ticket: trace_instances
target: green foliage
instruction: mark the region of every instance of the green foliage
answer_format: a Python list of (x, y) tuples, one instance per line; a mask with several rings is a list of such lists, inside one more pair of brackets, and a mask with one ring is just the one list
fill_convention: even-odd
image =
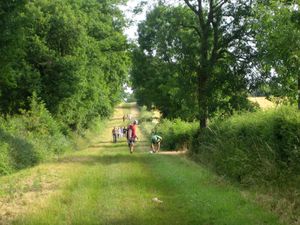
[(85, 138), (90, 135), (86, 130), (94, 120), (102, 121), (113, 112), (113, 107), (122, 99), (123, 85), (127, 79), (127, 74), (130, 63), (126, 38), (122, 33), (125, 22), (118, 6), (123, 0), (106, 1), (90, 0), (54, 0), (12, 1), (4, 0), (0, 2), (0, 106), (1, 119), (0, 130), (0, 174), (5, 174), (17, 169), (21, 169), (62, 154), (73, 145), (72, 130)]
[[(196, 77), (192, 70), (195, 62), (192, 60), (195, 56), (195, 48), (197, 42), (189, 30), (182, 30), (180, 26), (180, 20), (175, 18), (184, 18), (189, 21), (191, 15), (187, 9), (179, 7), (168, 7), (160, 5), (149, 12), (146, 20), (139, 25), (139, 47), (135, 48), (133, 52), (133, 68), (131, 73), (133, 87), (136, 95), (138, 104), (145, 105), (150, 109), (153, 105), (157, 107), (165, 117), (172, 118), (180, 117), (186, 119), (194, 119), (197, 113), (197, 102), (195, 81)], [(185, 51), (188, 55), (181, 55), (180, 50)]]
[(136, 100), (134, 93), (129, 94), (131, 93), (126, 94), (128, 93), (124, 94), (124, 98), (128, 104), (129, 103), (137, 102), (137, 98)]
[(267, 87), (264, 94), (267, 95), (273, 95), (279, 97), (284, 97), (288, 102), (295, 103), (298, 98), (300, 108), (300, 99), (298, 95), (298, 91), (300, 88), (300, 79), (299, 75), (300, 71), (300, 22), (299, 18), (300, 14), (299, 9), (299, 2), (295, 1), (292, 5), (284, 1), (271, 1), (258, 4), (256, 11), (256, 18), (257, 22), (254, 26), (257, 32), (256, 38), (259, 53), (258, 64), (264, 76), (258, 82), (260, 87)]
[(226, 121), (213, 123), (209, 128), (200, 132), (197, 139), (194, 141), (192, 150), (202, 162), (210, 165), (220, 174), (230, 177), (244, 184), (269, 183), (278, 183), (288, 185), (294, 182), (300, 169), (300, 115), (298, 111), (291, 107), (283, 107), (277, 110), (263, 111), (236, 115)]
[(5, 11), (1, 20), (0, 49), (0, 71), (1, 77), (0, 90), (0, 112), (14, 114), (21, 109), (29, 109), (30, 105), (28, 99), (34, 91), (43, 101), (46, 107), (56, 119), (75, 130), (87, 127), (88, 123), (97, 117), (106, 117), (110, 115), (116, 103), (120, 100), (123, 89), (123, 84), (126, 80), (129, 62), (126, 39), (122, 32), (125, 22), (117, 6), (120, 1), (113, 1), (109, 2), (93, 0), (84, 1), (58, 0), (54, 1), (46, 0), (37, 0), (33, 1), (25, 1), (18, 5), (14, 0), (14, 4), (3, 3), (2, 7)]
[[(209, 25), (206, 43), (199, 36), (200, 28), (192, 10), (183, 6), (167, 6), (160, 4), (147, 14), (146, 20), (139, 24), (139, 45), (133, 50), (133, 67), (131, 75), (133, 87), (136, 95), (138, 104), (145, 105), (149, 108), (153, 106), (157, 107), (165, 117), (172, 119), (179, 118), (189, 121), (199, 120), (200, 108), (205, 108), (205, 114), (211, 118), (222, 113), (228, 115), (239, 109), (252, 108), (247, 100), (247, 83), (246, 74), (251, 72), (249, 61), (252, 53), (250, 45), (246, 45), (244, 30), (248, 26), (247, 13), (247, 4), (241, 3), (234, 6), (238, 8), (234, 11), (230, 4), (225, 7), (234, 17), (236, 23), (230, 23), (221, 22), (216, 17), (216, 23), (221, 23), (212, 31)], [(212, 59), (202, 59), (204, 48), (209, 52), (206, 56)], [(204, 93), (199, 93), (201, 85), (205, 85)], [(199, 78), (205, 76), (209, 77), (203, 80)], [(236, 40), (236, 47), (231, 47)], [(234, 26), (241, 24), (239, 29)], [(206, 65), (207, 72), (202, 68)], [(212, 40), (216, 35), (218, 40)], [(199, 99), (205, 101), (199, 104)], [(221, 14), (223, 9), (219, 9)], [(217, 32), (214, 37), (213, 32)]]
[(153, 118), (153, 112), (149, 111), (146, 106), (144, 106), (140, 108), (139, 123), (148, 122), (152, 122)]
[(46, 109), (44, 104), (34, 97), (30, 101), (30, 110), (22, 112), (22, 115), (10, 116), (5, 119), (1, 117), (0, 134), (0, 174), (6, 174), (11, 172), (14, 170), (25, 168), (46, 160), (54, 156), (58, 156), (60, 155), (72, 147), (72, 143), (61, 131), (59, 124), (55, 121), (51, 115)]
[(194, 123), (185, 122), (180, 119), (171, 120), (165, 119), (163, 119), (155, 128), (155, 133), (159, 134), (163, 139), (161, 146), (163, 149), (168, 150), (174, 150), (185, 149), (190, 148), (190, 147), (193, 135), (194, 136), (198, 129), (198, 123), (194, 122)]

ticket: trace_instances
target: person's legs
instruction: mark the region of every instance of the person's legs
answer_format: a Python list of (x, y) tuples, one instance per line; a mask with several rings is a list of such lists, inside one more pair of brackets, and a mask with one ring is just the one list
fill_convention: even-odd
[(128, 140), (128, 144), (130, 152), (131, 153), (133, 153), (134, 148), (134, 144), (132, 140)]
[(161, 151), (160, 150), (160, 142), (158, 142), (157, 145), (157, 152)]
[(134, 143), (135, 142), (131, 141), (130, 148), (130, 153), (133, 153), (134, 149)]
[(153, 154), (155, 151), (155, 144), (153, 143), (151, 143), (151, 147)]

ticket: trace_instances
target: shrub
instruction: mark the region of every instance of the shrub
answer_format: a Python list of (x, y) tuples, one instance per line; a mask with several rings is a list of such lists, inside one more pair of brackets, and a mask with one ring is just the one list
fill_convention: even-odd
[(196, 133), (198, 127), (198, 123), (191, 123), (183, 121), (180, 119), (176, 119), (172, 121), (167, 119), (163, 119), (155, 128), (155, 132), (163, 137), (162, 145), (162, 149), (172, 150), (176, 150), (184, 148), (189, 148), (190, 146), (193, 135)]
[(203, 162), (211, 166), (220, 174), (228, 176), (237, 180), (242, 183), (248, 184), (255, 183), (259, 180), (261, 182), (278, 182), (285, 183), (297, 178), (296, 174), (300, 171), (300, 114), (297, 110), (290, 107), (283, 107), (277, 110), (261, 111), (253, 113), (245, 113), (240, 115), (236, 115), (225, 121), (214, 122), (208, 129), (201, 131), (193, 142), (192, 152)]
[(0, 127), (0, 175), (7, 174), (16, 169), (20, 169), (32, 166), (42, 161), (44, 161), (54, 156), (58, 156), (71, 147), (71, 141), (62, 133), (59, 125), (47, 110), (42, 102), (41, 102), (34, 96), (31, 100), (31, 105), (30, 110), (21, 112), (21, 115), (9, 116), (5, 118), (0, 118), (1, 122)]

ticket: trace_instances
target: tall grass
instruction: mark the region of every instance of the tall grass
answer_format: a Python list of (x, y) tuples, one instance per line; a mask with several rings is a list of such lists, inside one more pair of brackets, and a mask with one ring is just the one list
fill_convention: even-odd
[(253, 113), (247, 113), (234, 116), (226, 121), (216, 122), (207, 129), (201, 132), (198, 137), (194, 142), (192, 152), (200, 156), (201, 161), (212, 166), (218, 173), (231, 177), (244, 184), (261, 183), (279, 183), (285, 184), (294, 179), (298, 179), (296, 175), (299, 175), (300, 167), (300, 113), (295, 109), (288, 107), (283, 107), (277, 110), (261, 111)]
[[(65, 183), (59, 187), (59, 193), (52, 198), (45, 202), (40, 202), (28, 205), (28, 211), (22, 214), (14, 220), (13, 224), (52, 224), (120, 224), (124, 225), (157, 224), (209, 224), (222, 225), (226, 224), (235, 225), (245, 224), (254, 225), (260, 224), (279, 225), (277, 217), (246, 200), (237, 189), (231, 186), (204, 168), (185, 158), (172, 155), (148, 154), (145, 150), (145, 146), (137, 144), (135, 154), (129, 154), (125, 143), (119, 143), (100, 145), (98, 149), (82, 151), (58, 162), (55, 166), (60, 166), (60, 171), (67, 170), (61, 175)], [(107, 142), (111, 139), (110, 127), (106, 127), (107, 132), (102, 133), (100, 139)], [(108, 125), (115, 126), (122, 122), (118, 120), (111, 120)], [(163, 201), (159, 203), (153, 200), (156, 198)], [(143, 134), (139, 138), (144, 139)]]
[[(274, 109), (266, 111), (248, 112), (237, 114), (226, 120), (214, 120), (207, 129), (199, 131), (197, 122), (191, 123), (186, 122), (179, 119), (172, 120), (162, 119), (159, 124), (142, 125), (149, 134), (153, 130), (163, 137), (162, 148), (173, 150), (185, 147), (189, 148), (194, 155), (202, 162), (210, 166), (216, 171), (222, 175), (232, 178), (246, 185), (259, 183), (277, 183), (286, 184), (290, 182), (294, 183), (294, 179), (299, 179), (300, 167), (300, 113), (296, 108), (284, 106), (278, 109)], [(142, 108), (143, 121), (150, 121), (152, 117)]]
[(199, 126), (196, 122), (192, 123), (186, 122), (179, 119), (172, 120), (172, 121), (167, 119), (163, 119), (155, 128), (156, 133), (162, 136), (163, 139), (162, 144), (162, 149), (169, 150), (189, 149), (191, 147), (192, 139), (195, 134), (196, 133)]
[(155, 122), (157, 119), (155, 116), (153, 111), (148, 111), (146, 107), (140, 107), (140, 120), (142, 132), (147, 136), (149, 136), (153, 133), (160, 135), (163, 139), (161, 146), (162, 150), (177, 150), (186, 149), (190, 147), (192, 141), (192, 137), (194, 136), (197, 131), (198, 127), (198, 123), (194, 122), (194, 123), (185, 122), (180, 119), (171, 120), (167, 119), (162, 119), (159, 123)]

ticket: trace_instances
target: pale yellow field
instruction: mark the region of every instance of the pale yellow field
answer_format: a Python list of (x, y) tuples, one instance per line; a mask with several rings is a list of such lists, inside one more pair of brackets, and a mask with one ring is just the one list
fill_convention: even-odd
[(260, 107), (262, 109), (267, 109), (274, 108), (276, 106), (275, 103), (272, 102), (268, 100), (264, 97), (249, 97), (248, 99), (252, 102), (257, 103)]

